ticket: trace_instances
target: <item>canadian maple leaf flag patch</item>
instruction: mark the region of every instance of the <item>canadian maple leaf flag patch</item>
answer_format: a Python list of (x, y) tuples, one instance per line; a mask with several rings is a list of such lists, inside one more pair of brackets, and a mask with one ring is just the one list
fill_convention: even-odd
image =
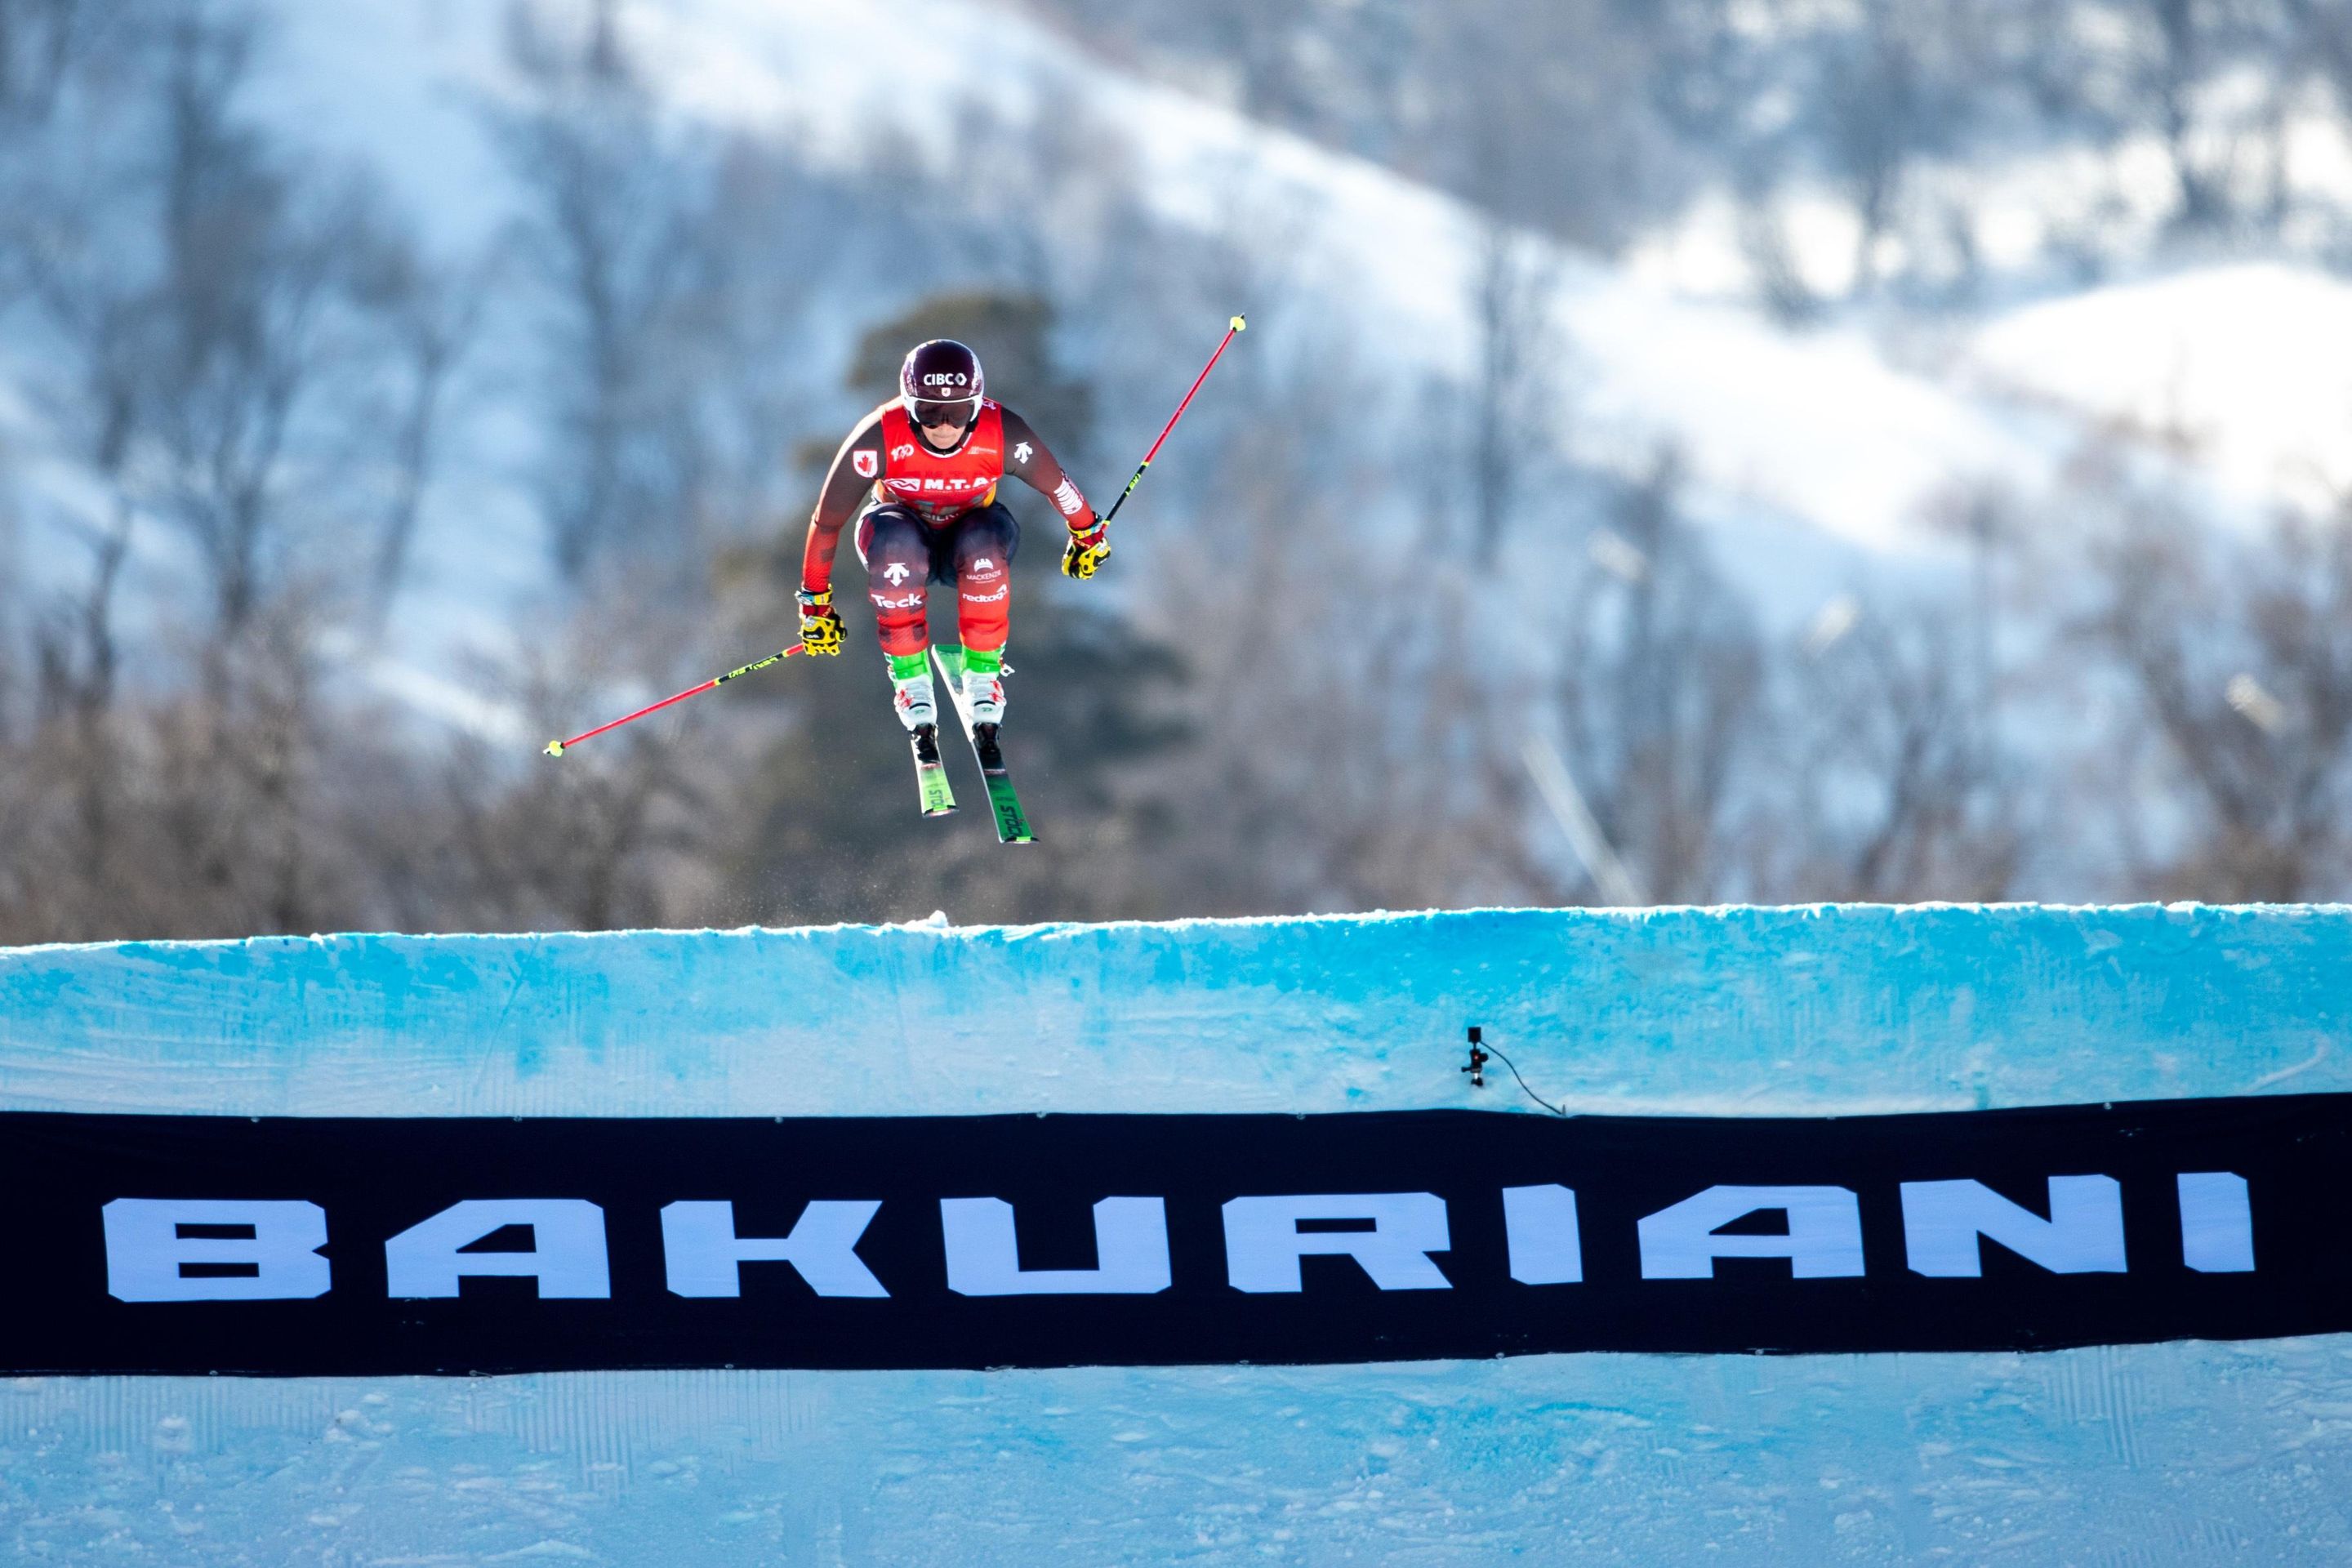
[(879, 468), (879, 454), (870, 450), (858, 450), (852, 454), (854, 470), (859, 477), (870, 479), (877, 476)]

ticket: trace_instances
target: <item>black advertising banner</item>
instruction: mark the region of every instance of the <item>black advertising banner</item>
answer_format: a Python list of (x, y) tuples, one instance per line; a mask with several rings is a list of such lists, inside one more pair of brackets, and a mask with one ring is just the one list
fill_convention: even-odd
[(738, 1120), (410, 1120), (0, 1115), (13, 1268), (0, 1302), (0, 1370), (10, 1373), (458, 1374), (611, 1368), (930, 1368), (1382, 1361), (1554, 1352), (1769, 1352), (2006, 1350), (2352, 1331), (2352, 1096), (2329, 1094), (1836, 1119), (1552, 1118), (1478, 1112)]

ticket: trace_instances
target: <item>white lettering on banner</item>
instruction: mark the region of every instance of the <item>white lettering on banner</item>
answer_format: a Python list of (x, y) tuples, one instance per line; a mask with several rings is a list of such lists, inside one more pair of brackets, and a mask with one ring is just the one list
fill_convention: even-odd
[(1172, 1279), (1163, 1199), (1157, 1197), (1108, 1197), (1092, 1205), (1097, 1267), (1092, 1269), (1024, 1270), (1019, 1264), (1013, 1205), (992, 1197), (940, 1200), (949, 1289), (961, 1295), (977, 1297), (1041, 1294), (1153, 1294), (1169, 1289)]
[[(310, 1300), (330, 1291), (327, 1214), (318, 1204), (283, 1200), (121, 1198), (101, 1207), (108, 1293), (125, 1302)], [(1428, 1192), (1241, 1196), (1222, 1205), (1228, 1282), (1245, 1293), (1299, 1292), (1307, 1256), (1349, 1256), (1383, 1291), (1453, 1288), (1431, 1255), (1450, 1250), (1446, 1202)], [(466, 1276), (535, 1278), (542, 1299), (610, 1297), (604, 1211), (587, 1199), (461, 1201), (383, 1242), (388, 1295), (404, 1300), (456, 1297)], [(1935, 1279), (1981, 1278), (1981, 1241), (1990, 1239), (2055, 1275), (2126, 1272), (2121, 1184), (2096, 1174), (2049, 1177), (2047, 1219), (1972, 1179), (1898, 1184), (1910, 1270)], [(1716, 1185), (1635, 1221), (1643, 1279), (1710, 1280), (1719, 1258), (1787, 1258), (1793, 1279), (1864, 1276), (1858, 1199), (1851, 1188), (1822, 1185)], [(1097, 1268), (1079, 1270), (1024, 1270), (1018, 1264), (1010, 1205), (992, 1197), (940, 1199), (950, 1287), (961, 1295), (1154, 1293), (1171, 1283), (1164, 1198), (1108, 1197), (1094, 1205)], [(882, 1204), (866, 1199), (808, 1201), (785, 1237), (739, 1237), (731, 1200), (674, 1201), (659, 1210), (671, 1293), (692, 1298), (736, 1296), (741, 1262), (788, 1261), (819, 1296), (881, 1298), (888, 1293), (855, 1250)], [(1529, 1286), (1584, 1282), (1579, 1194), (1562, 1184), (1544, 1184), (1500, 1188), (1509, 1279)], [(2255, 1270), (2248, 1181), (2229, 1171), (2178, 1174), (2183, 1263), (2200, 1274)], [(531, 1230), (529, 1251), (463, 1250), (509, 1226)], [(1786, 1215), (1785, 1232), (1723, 1235), (1724, 1226), (1770, 1210)], [(239, 1235), (184, 1235), (191, 1227), (233, 1227)], [(876, 600), (896, 609), (921, 600)]]
[(1076, 516), (1083, 508), (1085, 503), (1081, 495), (1073, 483), (1066, 478), (1057, 486), (1052, 497), (1059, 508), (1066, 515)]
[(679, 1201), (666, 1205), (661, 1212), (667, 1289), (677, 1296), (697, 1299), (732, 1298), (740, 1296), (740, 1266), (746, 1261), (787, 1261), (819, 1297), (882, 1298), (889, 1294), (853, 1250), (881, 1205), (878, 1200), (816, 1200), (807, 1203), (789, 1234), (782, 1237), (743, 1237), (737, 1235), (731, 1201)]
[(870, 599), (877, 606), (884, 608), (908, 608), (925, 604), (926, 595), (919, 590), (902, 596), (892, 596), (881, 594), (869, 595)]
[[(127, 1302), (308, 1300), (326, 1294), (331, 1287), (331, 1264), (318, 1250), (327, 1243), (326, 1212), (316, 1204), (295, 1200), (119, 1199), (102, 1206), (109, 1295)], [(182, 1226), (236, 1228), (251, 1233), (244, 1237), (182, 1237)], [(186, 1265), (231, 1267), (252, 1271), (232, 1275), (188, 1275)]]
[[(1444, 1200), (1427, 1192), (1241, 1197), (1223, 1205), (1229, 1283), (1249, 1294), (1302, 1291), (1301, 1258), (1309, 1255), (1351, 1256), (1381, 1290), (1450, 1289), (1452, 1284), (1427, 1254), (1451, 1249)], [(1301, 1232), (1299, 1223), (1308, 1221), (1371, 1220), (1371, 1229)]]
[[(1790, 1258), (1793, 1279), (1858, 1277), (1864, 1273), (1859, 1207), (1854, 1193), (1840, 1186), (1759, 1186), (1717, 1185), (1636, 1222), (1643, 1279), (1712, 1279), (1717, 1257)], [(1763, 1209), (1786, 1212), (1788, 1231), (1780, 1235), (1717, 1235), (1717, 1228)]]
[(922, 384), (929, 386), (942, 386), (946, 385), (961, 386), (967, 384), (967, 377), (961, 373), (928, 373), (922, 378)]
[[(464, 1276), (532, 1277), (541, 1299), (603, 1299), (611, 1295), (603, 1212), (598, 1205), (583, 1199), (464, 1200), (385, 1241), (388, 1296), (403, 1299), (457, 1298)], [(458, 1250), (512, 1225), (530, 1227), (533, 1247), (529, 1251), (467, 1253)]]
[(2046, 1269), (2055, 1273), (2125, 1272), (2126, 1268), (2120, 1185), (2105, 1175), (2052, 1176), (2047, 1181), (2050, 1217), (2046, 1220), (1972, 1179), (1900, 1184), (1907, 1258), (1911, 1271), (1935, 1278), (1974, 1278), (1981, 1276), (1980, 1236), (1994, 1241)]
[(990, 593), (981, 593), (964, 592), (960, 595), (964, 602), (977, 604), (992, 603), (1008, 597), (1010, 590), (1009, 584)]
[(889, 457), (894, 461), (911, 457), (916, 453), (917, 448), (911, 442), (892, 447), (889, 451)]
[(1574, 1191), (1555, 1184), (1504, 1188), (1503, 1196), (1510, 1277), (1522, 1283), (1535, 1285), (1580, 1282), (1582, 1279), (1580, 1243)]
[(2228, 1172), (2180, 1173), (2177, 1178), (2184, 1260), (2189, 1268), (2199, 1272), (2252, 1272), (2255, 1267), (2248, 1184), (2243, 1177)]

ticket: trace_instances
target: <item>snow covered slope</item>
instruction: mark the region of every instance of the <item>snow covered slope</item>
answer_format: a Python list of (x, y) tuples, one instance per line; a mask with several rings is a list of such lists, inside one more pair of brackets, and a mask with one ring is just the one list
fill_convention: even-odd
[[(1594, 1355), (1362, 1367), (835, 1373), (593, 1373), (475, 1380), (25, 1380), (0, 1405), (0, 1541), (12, 1557), (81, 1562), (133, 1550), (184, 1563), (733, 1563), (1611, 1562), (2327, 1562), (2352, 1551), (2352, 1339), (2012, 1354), (1727, 1358)], [(1463, 1024), (1481, 1021), (1537, 1087), (1583, 1109), (1758, 1112), (1971, 1106), (2352, 1088), (2341, 1005), (2352, 919), (2345, 909), (1832, 909), (1494, 912), (1294, 921), (956, 930), (947, 926), (463, 938), (362, 937), (0, 952), (0, 1108), (383, 1114), (868, 1114), (1042, 1110), (1528, 1109), (1508, 1087), (1473, 1091), (1456, 1070)]]
[(2116, 426), (2148, 433), (2181, 448), (2210, 482), (2241, 509), (2258, 512), (2283, 500), (2325, 514), (2352, 488), (2352, 285), (2315, 268), (2268, 262), (2221, 266), (2108, 287), (2020, 309), (1989, 322), (1975, 337), (1965, 362), (1984, 387), (2053, 398)]
[[(1921, 324), (1955, 346), (1944, 357), (1893, 356), (1864, 323), (1787, 331), (1748, 307), (1678, 291), (1669, 270), (1607, 263), (1519, 237), (1555, 278), (1549, 303), (1566, 346), (1567, 447), (1586, 459), (1630, 472), (1646, 468), (1664, 440), (1683, 451), (1693, 512), (1712, 524), (1736, 576), (1779, 625), (1792, 626), (1880, 559), (1942, 549), (1917, 523), (1921, 506), (1954, 481), (1994, 479), (2029, 502), (2053, 477), (2086, 424), (2181, 425), (2201, 441), (2188, 468), (2241, 510), (2283, 496), (2308, 502), (2352, 471), (2341, 365), (2352, 362), (2352, 285), (2295, 266), (2223, 266), (2032, 305), (1974, 325), (1957, 316)], [(1272, 357), (1338, 341), (1357, 366), (1408, 386), (1425, 373), (1464, 370), (1475, 352), (1468, 301), (1484, 240), (1481, 220), (1459, 203), (1380, 167), (1255, 123), (1229, 108), (1108, 68), (1027, 18), (971, 0), (634, 0), (615, 13), (659, 102), (677, 122), (788, 139), (807, 157), (855, 168), (882, 133), (939, 154), (965, 104), (1012, 125), (1045, 122), (1129, 162), (1135, 192), (1160, 218), (1241, 243), (1276, 298), (1219, 304), (1259, 311), (1251, 353)], [(502, 6), (359, 2), (333, 6), (277, 4), (275, 46), (259, 60), (253, 106), (308, 153), (375, 169), (448, 258), (477, 248), (514, 217), (517, 199), (481, 110), (520, 90), (503, 50)], [(478, 405), (431, 493), (385, 684), (425, 706), (457, 715), (465, 705), (434, 699), (476, 645), (500, 647), (517, 605), (544, 582), (541, 531), (518, 479), (529, 465), (529, 419)], [(1084, 245), (1084, 226), (1055, 190), (1010, 183), (986, 196), (1061, 246)], [(10, 418), (13, 445), (37, 456), (41, 433)]]
[[(1047, 117), (1127, 147), (1138, 195), (1165, 220), (1237, 241), (1258, 260), (1281, 301), (1232, 300), (1257, 312), (1253, 350), (1268, 353), (1288, 325), (1339, 336), (1359, 365), (1405, 385), (1423, 374), (1464, 372), (1475, 352), (1470, 304), (1484, 229), (1475, 212), (1423, 185), (1251, 121), (1230, 109), (1108, 68), (1029, 20), (968, 0), (845, 0), (839, 4), (678, 0), (620, 6), (621, 22), (662, 101), (682, 121), (790, 139), (809, 155), (853, 167), (881, 131), (944, 158), (960, 104), (972, 104), (1015, 126)], [(1521, 237), (1555, 279), (1549, 308), (1562, 333), (1574, 411), (1563, 433), (1571, 450), (1610, 468), (1643, 468), (1669, 439), (1685, 452), (1698, 513), (1729, 531), (1767, 525), (1845, 548), (1751, 551), (1748, 572), (1804, 580), (1750, 582), (1786, 613), (1805, 613), (1851, 573), (1852, 551), (1917, 551), (1916, 508), (1955, 475), (2001, 474), (2027, 491), (2042, 482), (2053, 457), (2042, 426), (1889, 363), (1859, 330), (1789, 333), (1740, 306), (1687, 299), (1632, 271)], [(500, 183), (468, 102), (507, 91), (494, 19), (478, 10), (406, 6), (287, 7), (289, 34), (267, 97), (276, 115), (328, 146), (377, 163), (451, 244), (488, 231)], [(1063, 245), (1075, 238), (1048, 190), (1010, 188), (994, 195)]]
[[(2284, 264), (2216, 266), (1923, 327), (1950, 351), (1896, 361), (1876, 332), (1884, 319), (1789, 331), (1748, 307), (1685, 291), (1639, 256), (1620, 267), (1522, 235), (1523, 253), (1552, 278), (1548, 310), (1565, 346), (1566, 448), (1601, 467), (1637, 473), (1670, 441), (1684, 456), (1692, 513), (1709, 524), (1729, 571), (1776, 625), (1790, 628), (1885, 557), (1934, 562), (1948, 546), (1920, 526), (1922, 509), (1956, 483), (1992, 482), (2029, 505), (2042, 494), (2086, 430), (2185, 430), (2180, 484), (2226, 512), (2257, 517), (2280, 500), (2326, 506), (2352, 474), (2352, 285), (2315, 268)], [(1253, 353), (1338, 337), (1359, 365), (1397, 383), (1467, 369), (1475, 352), (1471, 303), (1486, 227), (1463, 204), (1391, 172), (1253, 121), (1229, 108), (1108, 68), (1028, 19), (973, 0), (639, 0), (618, 13), (659, 97), (680, 121), (791, 139), (811, 156), (854, 167), (880, 131), (944, 160), (961, 104), (1013, 125), (1050, 121), (1124, 148), (1139, 196), (1164, 220), (1240, 242), (1279, 298), (1230, 303), (1258, 311)], [(499, 181), (467, 102), (506, 90), (495, 22), (477, 7), (289, 7), (281, 96), (290, 123), (393, 171), (415, 206), (459, 238), (487, 228)], [(1009, 188), (991, 195), (1063, 246), (1078, 237), (1049, 189)]]

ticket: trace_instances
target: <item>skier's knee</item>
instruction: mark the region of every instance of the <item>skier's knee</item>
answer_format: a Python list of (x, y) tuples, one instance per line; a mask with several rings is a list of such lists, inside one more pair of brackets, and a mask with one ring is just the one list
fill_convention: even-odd
[(912, 519), (898, 511), (884, 509), (868, 513), (860, 525), (856, 540), (858, 552), (870, 574), (878, 574), (887, 564), (896, 563), (911, 568), (928, 563), (928, 548), (921, 529)]
[(995, 518), (976, 519), (961, 532), (955, 543), (955, 563), (959, 581), (1001, 580), (1010, 567), (1015, 543), (1011, 529)]
[(1021, 541), (1021, 530), (1017, 518), (1000, 503), (991, 509), (988, 528), (989, 536), (1001, 545), (1003, 558), (1009, 562), (1017, 552)]
[(959, 584), (966, 590), (994, 588), (1004, 585), (1008, 582), (1009, 562), (1000, 550), (968, 547), (959, 552), (956, 575)]
[(876, 527), (867, 562), (868, 595), (882, 621), (902, 618), (921, 619), (929, 561), (922, 541), (906, 525)]

